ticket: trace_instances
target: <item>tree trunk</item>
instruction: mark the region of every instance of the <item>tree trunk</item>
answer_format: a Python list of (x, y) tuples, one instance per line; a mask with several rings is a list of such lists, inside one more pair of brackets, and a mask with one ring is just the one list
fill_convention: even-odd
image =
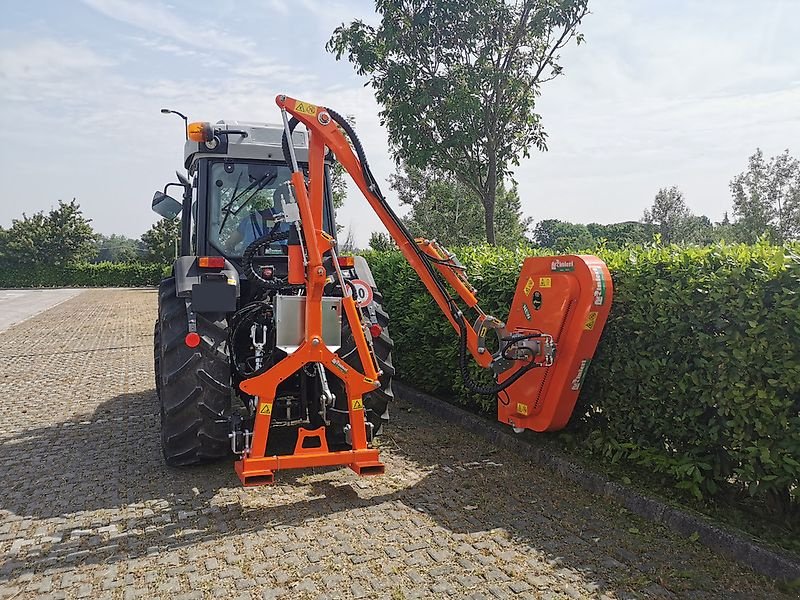
[(494, 217), (495, 209), (497, 186), (497, 181), (496, 160), (493, 156), (489, 156), (489, 161), (486, 185), (482, 201), (484, 207), (486, 238), (488, 243), (492, 245), (496, 245)]

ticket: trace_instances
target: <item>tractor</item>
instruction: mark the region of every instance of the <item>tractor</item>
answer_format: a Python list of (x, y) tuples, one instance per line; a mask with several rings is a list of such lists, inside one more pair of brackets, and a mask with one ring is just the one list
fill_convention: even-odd
[[(180, 251), (169, 276), (160, 283), (154, 337), (155, 382), (161, 413), (161, 444), (167, 465), (191, 465), (234, 456), (236, 473), (245, 486), (273, 483), (275, 470), (344, 464), (360, 475), (381, 474), (384, 468), (373, 441), (386, 424), (392, 399), (393, 345), (384, 300), (364, 257), (339, 254), (330, 172), (338, 162), (355, 182), (458, 335), (460, 372), (469, 390), (498, 397), (498, 418), (516, 431), (561, 429), (569, 418), (608, 313), (613, 288), (606, 266), (594, 256), (530, 257), (524, 263), (507, 321), (483, 313), (463, 265), (434, 239), (414, 239), (383, 197), (352, 124), (331, 109), (279, 95), (276, 100), (283, 120), (279, 125), (234, 121), (187, 123), (184, 164), (187, 173), (154, 194), (152, 209), (164, 218), (181, 218)], [(468, 368), (469, 354), (493, 375), (493, 383), (474, 382)], [(166, 194), (172, 186), (181, 189), (180, 201)]]

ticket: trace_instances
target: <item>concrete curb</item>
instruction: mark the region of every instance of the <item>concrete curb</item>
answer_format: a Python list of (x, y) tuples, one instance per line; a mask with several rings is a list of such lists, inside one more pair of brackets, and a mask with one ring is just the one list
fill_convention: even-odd
[(685, 536), (696, 533), (699, 537), (698, 541), (710, 548), (749, 567), (756, 572), (781, 581), (790, 582), (800, 579), (800, 562), (759, 545), (741, 535), (708, 522), (701, 518), (671, 507), (655, 499), (647, 497), (602, 475), (589, 471), (571, 462), (563, 456), (532, 445), (526, 441), (527, 434), (516, 435), (508, 428), (416, 390), (401, 382), (395, 380), (394, 389), (398, 396), (435, 415), (482, 437), (498, 447), (512, 450), (538, 464), (543, 465), (592, 492), (614, 500), (632, 512), (652, 522), (660, 523)]

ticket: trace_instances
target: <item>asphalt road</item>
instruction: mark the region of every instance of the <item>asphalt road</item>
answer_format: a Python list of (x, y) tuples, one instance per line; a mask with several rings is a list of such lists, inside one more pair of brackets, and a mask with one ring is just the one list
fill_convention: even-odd
[(59, 304), (79, 294), (83, 290), (71, 289), (26, 289), (22, 290), (4, 289), (0, 291), (0, 332), (4, 331), (10, 327)]

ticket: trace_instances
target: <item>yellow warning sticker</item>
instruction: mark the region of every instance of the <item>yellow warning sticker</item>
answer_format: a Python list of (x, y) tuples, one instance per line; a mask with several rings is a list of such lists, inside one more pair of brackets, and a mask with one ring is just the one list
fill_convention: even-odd
[(260, 415), (271, 415), (271, 412), (272, 404), (265, 403), (260, 407), (259, 412)]
[(352, 400), (352, 410), (363, 410), (363, 399), (359, 398), (357, 398)]
[(589, 312), (586, 319), (584, 326), (584, 330), (590, 331), (594, 329), (598, 316), (598, 312)]
[(312, 116), (315, 116), (317, 112), (317, 107), (314, 105), (298, 101), (295, 106), (295, 110), (296, 112)]
[(526, 404), (521, 403), (517, 403), (517, 413), (523, 415), (527, 416), (528, 414), (528, 408)]
[(529, 277), (525, 285), (524, 289), (524, 293), (527, 297), (531, 292), (534, 286), (534, 282), (533, 278)]
[(551, 288), (552, 286), (552, 278), (550, 277), (540, 277), (539, 280), (539, 287), (544, 288)]

